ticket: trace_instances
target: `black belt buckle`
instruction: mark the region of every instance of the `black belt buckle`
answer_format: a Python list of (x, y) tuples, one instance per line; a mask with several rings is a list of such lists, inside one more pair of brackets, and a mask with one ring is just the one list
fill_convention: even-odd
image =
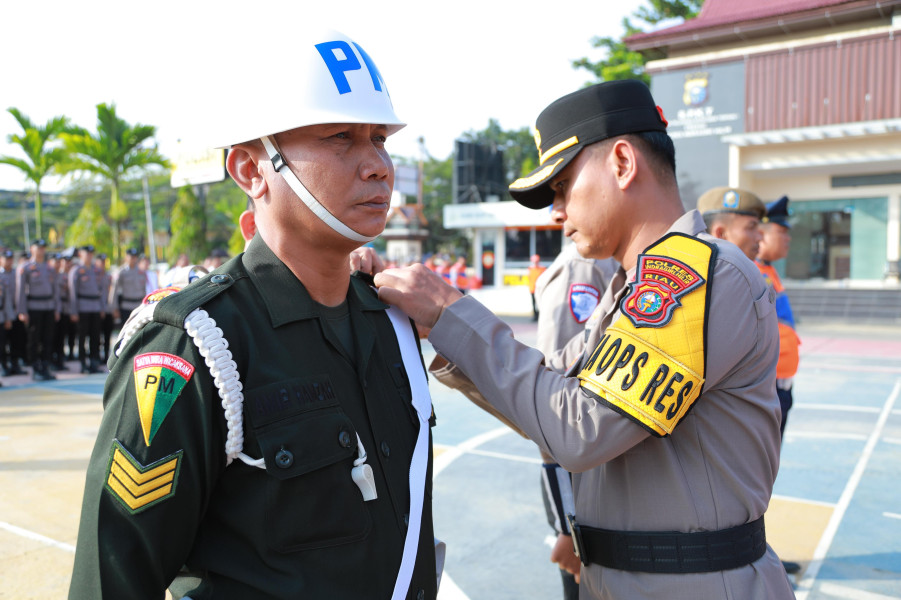
[(575, 521), (575, 515), (567, 514), (566, 519), (570, 529), (575, 555), (578, 557), (584, 566), (588, 566), (589, 563), (585, 555), (580, 525)]

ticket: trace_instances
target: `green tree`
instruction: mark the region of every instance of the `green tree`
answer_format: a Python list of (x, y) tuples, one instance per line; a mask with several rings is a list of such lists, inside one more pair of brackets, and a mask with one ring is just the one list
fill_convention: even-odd
[(12, 166), (20, 170), (28, 180), (35, 185), (35, 204), (36, 238), (43, 238), (43, 213), (41, 189), (41, 183), (46, 176), (56, 171), (65, 156), (62, 148), (49, 146), (61, 134), (69, 129), (69, 119), (63, 116), (58, 116), (51, 119), (43, 126), (36, 125), (25, 115), (15, 108), (9, 108), (8, 112), (12, 114), (22, 129), (22, 134), (10, 134), (7, 139), (9, 143), (18, 145), (25, 155), (25, 159), (8, 156), (0, 156), (0, 163)]
[(207, 256), (209, 248), (202, 225), (203, 221), (203, 208), (190, 185), (179, 188), (176, 202), (172, 210), (170, 223), (171, 235), (169, 249), (169, 256), (173, 258), (184, 252), (194, 261), (200, 261)]
[(585, 57), (572, 61), (573, 68), (585, 68), (594, 75), (596, 82), (626, 79), (639, 79), (650, 85), (650, 78), (643, 69), (647, 61), (662, 58), (661, 54), (648, 51), (641, 53), (629, 50), (623, 40), (632, 35), (643, 32), (666, 21), (679, 19), (684, 20), (696, 17), (700, 10), (704, 0), (648, 0), (650, 6), (641, 6), (633, 12), (632, 17), (642, 22), (634, 25), (630, 17), (625, 17), (622, 22), (624, 33), (619, 39), (611, 37), (594, 37), (591, 42), (593, 47), (606, 50), (604, 58), (594, 63)]
[(66, 245), (78, 247), (90, 244), (94, 246), (97, 252), (109, 254), (112, 247), (112, 239), (110, 235), (110, 229), (97, 202), (89, 199), (85, 201), (79, 214), (66, 230), (65, 239)]
[(96, 134), (79, 127), (75, 132), (61, 134), (68, 157), (63, 167), (67, 171), (79, 171), (98, 176), (110, 186), (111, 196), (109, 214), (113, 232), (113, 256), (117, 261), (121, 255), (120, 229), (127, 215), (127, 208), (120, 203), (120, 190), (123, 180), (132, 172), (142, 173), (150, 165), (169, 166), (168, 161), (160, 154), (156, 145), (148, 147), (144, 144), (152, 139), (156, 131), (154, 126), (136, 124), (132, 126), (118, 116), (114, 105), (97, 104), (98, 121)]

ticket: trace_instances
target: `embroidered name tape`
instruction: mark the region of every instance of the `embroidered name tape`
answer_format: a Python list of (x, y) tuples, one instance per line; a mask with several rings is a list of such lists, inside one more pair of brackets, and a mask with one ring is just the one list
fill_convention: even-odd
[(705, 380), (706, 352), (707, 293), (716, 252), (715, 246), (683, 234), (671, 234), (639, 256), (636, 280), (620, 305), (621, 315), (607, 330), (578, 376), (582, 388), (600, 402), (631, 419), (659, 438), (671, 434), (699, 397)]
[(149, 446), (163, 421), (170, 411), (178, 396), (193, 374), (195, 367), (180, 357), (166, 353), (145, 353), (134, 357), (134, 379), (140, 420), (145, 442)]
[(135, 514), (153, 506), (174, 495), (183, 454), (181, 450), (149, 465), (143, 465), (133, 457), (118, 440), (114, 440), (111, 448), (107, 479), (105, 486), (113, 495), (130, 513)]

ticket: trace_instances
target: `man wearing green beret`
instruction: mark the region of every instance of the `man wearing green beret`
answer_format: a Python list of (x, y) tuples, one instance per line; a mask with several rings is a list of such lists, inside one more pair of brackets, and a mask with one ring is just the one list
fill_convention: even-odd
[(580, 577), (580, 599), (688, 599), (781, 600), (795, 597), (777, 554), (766, 543), (763, 521), (780, 461), (779, 408), (774, 388), (778, 345), (774, 300), (754, 263), (733, 245), (709, 235), (698, 211), (685, 212), (677, 188), (674, 147), (666, 131), (667, 122), (643, 82), (613, 81), (585, 88), (556, 100), (537, 117), (538, 168), (509, 187), (514, 199), (532, 209), (547, 209), (585, 258), (615, 258), (621, 265), (597, 306), (602, 315), (585, 339), (577, 338), (551, 358), (518, 342), (507, 325), (473, 298), (463, 296), (421, 265), (376, 274), (380, 298), (399, 307), (430, 331), (429, 339), (439, 355), (430, 368), (443, 383), (464, 389), (477, 388), (469, 397), (513, 424), (573, 475), (575, 513), (568, 517), (580, 565), (560, 564)]

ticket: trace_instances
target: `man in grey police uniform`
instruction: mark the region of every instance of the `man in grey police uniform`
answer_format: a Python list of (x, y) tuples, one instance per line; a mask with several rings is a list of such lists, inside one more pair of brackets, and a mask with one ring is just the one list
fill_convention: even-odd
[(642, 82), (615, 80), (580, 90), (551, 103), (536, 120), (540, 165), (532, 174), (510, 185), (513, 198), (532, 209), (553, 205), (552, 215), (585, 256), (616, 259), (622, 264), (598, 306), (604, 316), (583, 347), (591, 351), (564, 375), (566, 367), (517, 342), (507, 326), (473, 298), (463, 296), (420, 266), (386, 270), (375, 277), (381, 299), (399, 306), (422, 326), (431, 328), (429, 339), (439, 354), (432, 368), (446, 382), (468, 378), (478, 389), (489, 407), (511, 421), (574, 475), (575, 511), (571, 524), (582, 563), (579, 595), (584, 598), (675, 599), (718, 598), (776, 600), (793, 597), (791, 586), (775, 552), (766, 544), (762, 518), (771, 495), (779, 460), (779, 410), (774, 387), (778, 348), (773, 298), (754, 265), (733, 246), (710, 237), (697, 211), (685, 214), (676, 185), (674, 152), (663, 115)]
[(140, 306), (146, 294), (147, 278), (145, 272), (138, 267), (139, 250), (130, 247), (126, 252), (126, 262), (115, 274), (109, 301), (116, 327), (121, 329), (122, 325), (134, 309)]
[(51, 380), (56, 378), (50, 371), (55, 324), (60, 319), (60, 307), (58, 291), (55, 285), (57, 274), (45, 261), (46, 251), (46, 240), (38, 239), (31, 243), (31, 256), (29, 260), (18, 267), (16, 274), (16, 309), (19, 315), (19, 319), (27, 328), (27, 356), (33, 371), (33, 380)]
[[(595, 309), (619, 265), (611, 258), (600, 260), (581, 257), (575, 244), (565, 241), (565, 246), (552, 263), (538, 278), (535, 289), (535, 298), (538, 309), (538, 320), (536, 348), (547, 356), (552, 356), (576, 335), (586, 335), (600, 315)], [(542, 451), (542, 496), (550, 524), (557, 535), (550, 559), (561, 567), (564, 600), (575, 600), (578, 596), (578, 581), (566, 567), (577, 563), (578, 559), (573, 555), (570, 532), (565, 516), (572, 511), (572, 487), (570, 474)]]
[[(0, 265), (0, 369), (2, 369), (2, 376), (7, 376), (11, 374), (8, 364), (9, 356), (7, 348), (8, 337), (12, 327), (12, 322), (16, 319), (14, 291), (14, 279), (8, 276), (9, 274)], [(3, 255), (7, 254), (11, 257), (13, 253), (9, 250), (5, 250)]]
[[(101, 327), (101, 320), (107, 309), (106, 295), (108, 291), (93, 264), (94, 245), (87, 245), (79, 248), (79, 264), (71, 266), (68, 275), (70, 311), (70, 319), (77, 325), (79, 358), (82, 373), (101, 373), (99, 358)], [(84, 349), (86, 340), (88, 341), (88, 350)]]
[(383, 79), (369, 55), (355, 42), (336, 32), (309, 33), (302, 26), (292, 38), (291, 68), (252, 55), (253, 89), (236, 88), (220, 98), (230, 117), (221, 122), (222, 146), (230, 147), (225, 165), (234, 181), (254, 201), (256, 234), (243, 253), (183, 289), (159, 300), (153, 294), (124, 327), (104, 393), (105, 410), (88, 473), (69, 599), (160, 598), (168, 585), (175, 597), (195, 600), (294, 599), (298, 598), (423, 600), (437, 597), (437, 569), (431, 505), (431, 410), (425, 370), (410, 319), (378, 300), (370, 280), (347, 270), (349, 252), (380, 235), (385, 226), (395, 174), (385, 140), (404, 125), (395, 114)]
[(16, 310), (16, 275), (14, 265), (15, 253), (7, 248), (0, 256), (0, 281), (4, 282), (9, 296), (5, 302), (6, 308), (12, 314), (10, 327), (6, 329), (0, 351), (0, 365), (4, 377), (23, 373), (19, 364), (19, 357), (16, 352), (15, 343), (16, 329), (22, 327), (22, 323), (18, 320)]

